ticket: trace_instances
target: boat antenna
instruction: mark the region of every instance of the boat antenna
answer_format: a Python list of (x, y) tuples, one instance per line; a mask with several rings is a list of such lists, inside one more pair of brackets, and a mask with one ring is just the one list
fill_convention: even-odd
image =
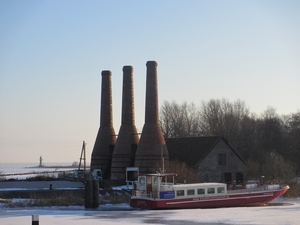
[(164, 173), (165, 172), (164, 167), (164, 160), (163, 149), (161, 145), (161, 152), (162, 166), (162, 173)]

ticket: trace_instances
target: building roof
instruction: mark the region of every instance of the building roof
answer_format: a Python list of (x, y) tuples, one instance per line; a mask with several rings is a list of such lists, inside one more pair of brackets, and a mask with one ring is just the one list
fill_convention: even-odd
[(237, 153), (227, 142), (222, 136), (208, 136), (204, 137), (197, 137), (175, 138), (166, 138), (166, 144), (168, 149), (170, 161), (175, 159), (186, 163), (191, 166), (195, 166), (198, 162), (203, 160), (206, 156), (216, 145), (222, 139), (228, 146), (241, 160), (245, 164), (244, 160), (240, 157)]

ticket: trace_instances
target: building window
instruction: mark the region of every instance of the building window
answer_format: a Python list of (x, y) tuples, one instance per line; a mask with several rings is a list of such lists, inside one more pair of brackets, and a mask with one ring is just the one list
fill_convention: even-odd
[(224, 173), (225, 183), (229, 183), (232, 182), (232, 174), (230, 173)]
[(236, 175), (236, 182), (239, 184), (244, 182), (244, 180), (243, 173), (241, 172), (237, 172)]
[(218, 165), (226, 165), (226, 153), (219, 153), (218, 156)]
[(195, 190), (194, 189), (191, 189), (187, 190), (187, 195), (195, 195)]

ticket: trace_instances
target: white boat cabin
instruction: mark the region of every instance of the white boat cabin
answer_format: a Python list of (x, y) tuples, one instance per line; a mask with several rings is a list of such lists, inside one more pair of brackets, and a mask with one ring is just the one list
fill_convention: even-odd
[(189, 198), (209, 196), (223, 195), (227, 193), (227, 188), (226, 184), (222, 183), (205, 183), (183, 184), (175, 184), (175, 179), (176, 173), (163, 174), (154, 174), (140, 175), (138, 178), (136, 196), (148, 198), (162, 199), (183, 198)]

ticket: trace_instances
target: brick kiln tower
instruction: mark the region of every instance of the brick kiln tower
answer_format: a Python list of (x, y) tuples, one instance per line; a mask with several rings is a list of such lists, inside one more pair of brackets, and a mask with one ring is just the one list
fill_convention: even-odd
[(122, 114), (121, 125), (115, 147), (112, 157), (111, 174), (111, 180), (126, 180), (126, 167), (134, 167), (134, 158), (137, 147), (139, 140), (139, 138), (135, 124), (134, 109), (134, 99), (133, 76), (133, 66), (123, 66), (123, 86), (122, 109)]
[(100, 124), (97, 136), (95, 142), (91, 157), (91, 171), (97, 168), (102, 169), (103, 179), (110, 179), (111, 161), (113, 150), (115, 146), (116, 141), (116, 137), (115, 132), (113, 127), (112, 104), (112, 98), (111, 75), (112, 77), (111, 71), (106, 70), (101, 73), (102, 77), (101, 98)]
[(162, 166), (162, 153), (164, 157), (165, 170), (168, 170), (169, 164), (169, 156), (167, 148), (159, 120), (158, 96), (157, 77), (157, 62), (153, 61), (148, 61), (146, 65), (147, 66), (146, 97), (145, 118), (145, 122), (140, 139), (140, 141), (136, 152), (135, 159), (135, 166), (139, 168), (140, 173), (150, 173), (158, 171)]

